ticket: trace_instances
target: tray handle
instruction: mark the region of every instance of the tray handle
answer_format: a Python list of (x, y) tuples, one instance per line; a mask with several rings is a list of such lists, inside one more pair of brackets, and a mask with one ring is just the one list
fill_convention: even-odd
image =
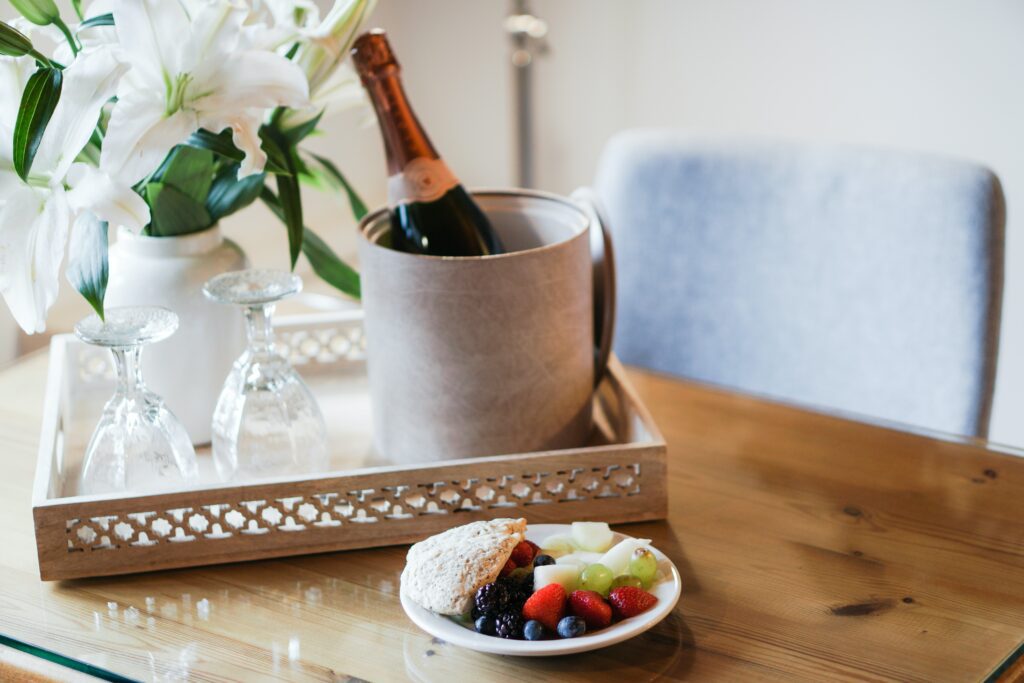
[(597, 387), (606, 372), (613, 341), (616, 312), (616, 278), (613, 245), (607, 215), (596, 191), (589, 187), (580, 187), (572, 193), (571, 197), (590, 218), (590, 244), (592, 260), (593, 284), (593, 311), (595, 346), (594, 354), (595, 362), (594, 382)]

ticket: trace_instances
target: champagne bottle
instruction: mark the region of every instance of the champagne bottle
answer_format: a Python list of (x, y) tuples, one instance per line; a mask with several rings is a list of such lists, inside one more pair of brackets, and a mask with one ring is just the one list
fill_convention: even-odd
[(401, 251), (440, 256), (476, 256), (501, 253), (504, 249), (498, 236), (485, 215), (437, 153), (409, 104), (400, 79), (400, 67), (382, 29), (375, 29), (362, 35), (354, 42), (352, 50), (353, 61), (375, 109), (383, 137), (389, 174), (388, 196), (391, 213), (391, 247)]

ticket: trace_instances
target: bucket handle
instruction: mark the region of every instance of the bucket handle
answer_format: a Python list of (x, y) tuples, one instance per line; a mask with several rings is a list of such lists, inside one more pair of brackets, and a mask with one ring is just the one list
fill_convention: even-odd
[(593, 281), (594, 359), (594, 385), (598, 386), (606, 371), (613, 341), (616, 309), (616, 279), (613, 247), (607, 214), (595, 190), (589, 187), (580, 187), (572, 193), (571, 197), (588, 216), (590, 228), (590, 241)]

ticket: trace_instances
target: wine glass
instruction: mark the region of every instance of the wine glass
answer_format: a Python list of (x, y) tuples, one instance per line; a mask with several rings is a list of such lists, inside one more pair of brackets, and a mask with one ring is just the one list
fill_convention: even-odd
[(326, 470), (327, 461), (327, 434), (325, 422), (317, 402), (304, 382), (285, 357), (275, 349), (271, 318), (277, 301), (301, 292), (302, 280), (292, 273), (271, 270), (251, 269), (225, 273), (209, 280), (203, 287), (204, 294), (215, 302), (244, 306), (248, 331), (248, 347), (235, 363), (225, 382), (213, 415), (212, 430), (213, 458), (221, 480), (244, 479)]
[(168, 338), (178, 327), (178, 316), (165, 308), (143, 306), (107, 309), (104, 320), (94, 314), (80, 321), (74, 328), (75, 334), (85, 343), (109, 348), (113, 356), (118, 384), (111, 399), (107, 402), (87, 448), (80, 476), (79, 492), (87, 494), (115, 492), (164, 490), (196, 482), (198, 475), (197, 461), (191, 441), (184, 427), (168, 409), (161, 398), (146, 387), (141, 374), (140, 358), (143, 346)]

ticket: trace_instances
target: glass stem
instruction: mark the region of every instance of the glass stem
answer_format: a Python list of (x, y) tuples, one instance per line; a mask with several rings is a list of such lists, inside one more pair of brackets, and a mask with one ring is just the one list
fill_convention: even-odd
[(274, 304), (262, 304), (247, 307), (245, 313), (248, 333), (249, 347), (252, 352), (259, 354), (272, 353), (274, 344), (274, 336), (271, 319), (275, 308)]
[(141, 346), (134, 346), (125, 348), (111, 348), (118, 382), (118, 391), (128, 398), (132, 398), (144, 389), (141, 371)]

